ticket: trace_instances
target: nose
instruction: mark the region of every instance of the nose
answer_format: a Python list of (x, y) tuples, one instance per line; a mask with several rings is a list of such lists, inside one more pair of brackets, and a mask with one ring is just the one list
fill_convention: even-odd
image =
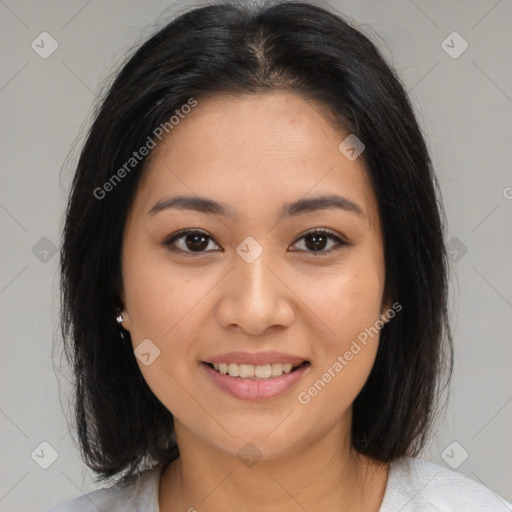
[(238, 328), (251, 335), (260, 335), (271, 328), (288, 327), (293, 323), (295, 316), (295, 309), (293, 305), (294, 294), (290, 289), (281, 266), (276, 263), (276, 258), (264, 250), (254, 261), (248, 262), (237, 254), (234, 259), (234, 266), (224, 281), (221, 298), (218, 304), (217, 313), (219, 323), (226, 328)]

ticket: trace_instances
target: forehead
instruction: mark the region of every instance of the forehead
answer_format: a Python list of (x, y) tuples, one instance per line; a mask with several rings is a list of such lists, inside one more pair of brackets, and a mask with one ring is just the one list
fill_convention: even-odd
[(282, 204), (310, 195), (338, 193), (358, 203), (364, 210), (370, 224), (375, 223), (377, 211), (375, 200), (361, 157), (351, 162), (337, 148), (349, 133), (339, 124), (334, 124), (332, 115), (325, 106), (293, 93), (278, 92), (261, 94), (221, 95), (198, 99), (198, 105), (177, 124), (151, 152), (137, 196), (139, 208), (147, 212), (161, 196), (181, 194), (207, 196), (232, 205), (234, 210), (243, 213), (272, 208), (277, 211)]

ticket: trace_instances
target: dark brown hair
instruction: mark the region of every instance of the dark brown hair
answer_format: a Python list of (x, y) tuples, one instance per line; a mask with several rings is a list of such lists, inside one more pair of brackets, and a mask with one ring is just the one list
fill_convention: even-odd
[(405, 454), (416, 455), (426, 442), (442, 391), (451, 376), (453, 352), (447, 309), (448, 264), (444, 240), (444, 213), (437, 182), (425, 142), (402, 83), (368, 37), (332, 10), (303, 2), (272, 1), (263, 3), (216, 3), (191, 9), (170, 22), (140, 46), (123, 66), (98, 106), (75, 172), (66, 213), (61, 252), (62, 331), (66, 356), (74, 373), (74, 405), (76, 426), (83, 460), (102, 480), (124, 473), (123, 480), (139, 471), (143, 461), (170, 462), (180, 455), (173, 434), (173, 416), (153, 394), (139, 370), (130, 341), (121, 341), (114, 313), (120, 301), (120, 254), (126, 217), (148, 158), (144, 158), (102, 199), (95, 193), (147, 140), (156, 128), (192, 97), (198, 99), (214, 93), (264, 93), (278, 90), (294, 92), (326, 105), (344, 127), (365, 144), (364, 163), (376, 196), (383, 228), (387, 296), (400, 303), (402, 311), (382, 329), (376, 361), (366, 384), (353, 403), (352, 443), (355, 449), (385, 463)]

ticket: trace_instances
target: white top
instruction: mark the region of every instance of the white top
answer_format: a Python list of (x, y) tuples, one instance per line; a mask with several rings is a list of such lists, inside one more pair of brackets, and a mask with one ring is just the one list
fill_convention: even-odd
[[(439, 465), (416, 458), (404, 457), (391, 463), (385, 493), (379, 512), (512, 512), (512, 504), (506, 501), (485, 486), (456, 472)], [(47, 512), (123, 512), (159, 512), (158, 496), (160, 477), (163, 465), (159, 464), (147, 470), (124, 487), (118, 485), (93, 491), (51, 508)]]

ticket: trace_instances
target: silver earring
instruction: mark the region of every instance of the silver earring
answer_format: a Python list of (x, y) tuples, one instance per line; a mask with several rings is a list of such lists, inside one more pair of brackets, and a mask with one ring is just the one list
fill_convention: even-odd
[(124, 320), (122, 313), (122, 311), (118, 308), (116, 308), (116, 314), (117, 312), (116, 321), (119, 324), (121, 324)]
[(123, 312), (119, 309), (121, 308), (116, 308), (116, 321), (120, 328), (120, 332), (119, 332), (121, 339), (125, 339), (123, 332), (122, 333), (123, 329), (121, 325), (124, 320), (122, 313)]

